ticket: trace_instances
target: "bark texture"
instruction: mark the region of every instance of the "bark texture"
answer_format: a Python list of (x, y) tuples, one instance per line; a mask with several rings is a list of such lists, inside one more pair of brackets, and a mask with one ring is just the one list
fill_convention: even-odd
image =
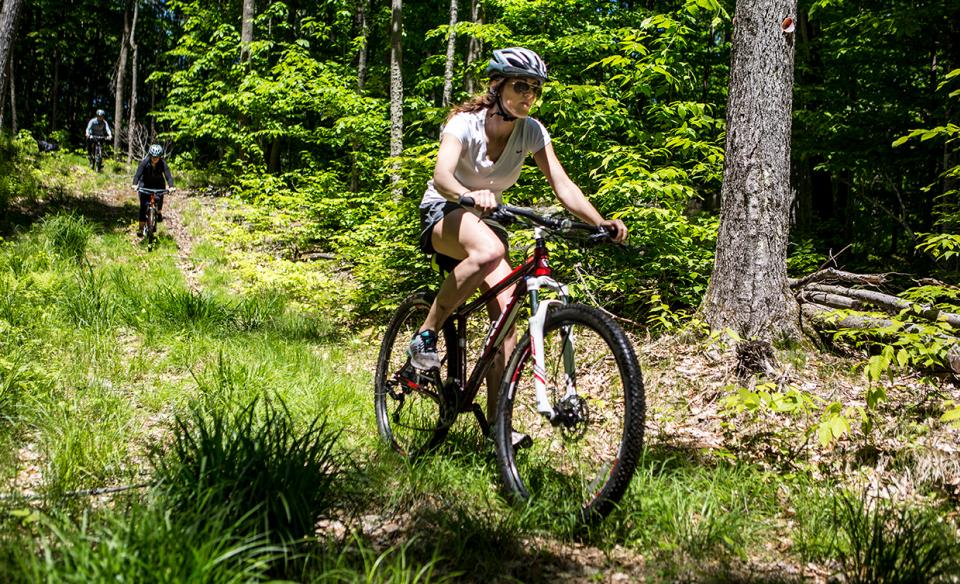
[(250, 46), (253, 41), (253, 21), (255, 13), (255, 7), (254, 0), (243, 0), (242, 11), (241, 40), (241, 46), (240, 59), (241, 63), (249, 64), (250, 56)]
[(138, 48), (135, 35), (138, 16), (138, 10), (139, 0), (135, 0), (134, 5), (134, 9), (129, 40), (130, 49), (132, 53), (131, 68), (131, 95), (129, 105), (129, 115), (127, 128), (128, 132), (128, 145), (127, 154), (129, 163), (134, 157), (134, 153), (136, 125), (137, 88), (138, 80), (137, 70), (138, 54)]
[(358, 90), (363, 91), (365, 83), (367, 71), (369, 29), (368, 18), (369, 0), (359, 0), (357, 6), (357, 20), (361, 35), (358, 59)]
[(129, 40), (131, 32), (131, 27), (129, 9), (125, 7), (124, 14), (124, 29), (121, 41), (119, 58), (115, 78), (115, 104), (113, 120), (114, 124), (113, 132), (114, 136), (114, 151), (115, 155), (119, 156), (120, 146), (122, 111), (123, 98), (125, 86), (127, 62), (128, 58)]
[(451, 0), (450, 5), (450, 17), (446, 57), (442, 104), (445, 107), (449, 107), (451, 102), (452, 97), (453, 73), (455, 61), (456, 33), (456, 27), (458, 20), (458, 11), (457, 0)]
[[(391, 30), (390, 39), (391, 43), (390, 60), (390, 93), (391, 97), (390, 114), (391, 122), (390, 145), (390, 156), (399, 157), (403, 149), (403, 97), (402, 74), (402, 0), (391, 0)], [(399, 185), (400, 180), (399, 167), (398, 163), (394, 163), (391, 172), (391, 181), (394, 186), (393, 191), (393, 196), (396, 201), (402, 196), (402, 190)]]
[(784, 30), (785, 19), (796, 17), (796, 0), (740, 0), (736, 7), (728, 102), (726, 152), (722, 191), (721, 218), (715, 266), (702, 308), (703, 316), (714, 330), (730, 328), (743, 337), (770, 340), (781, 337), (800, 338), (799, 307), (788, 286), (786, 268), (789, 216), (792, 194), (790, 186), (790, 141), (794, 58), (793, 33)]
[[(470, 73), (472, 64), (478, 57), (482, 49), (479, 39), (475, 36), (471, 36), (469, 41), (466, 62), (466, 68), (467, 72), (466, 81), (466, 90), (469, 95), (473, 95), (476, 90), (476, 84), (473, 73)], [(480, 10), (480, 0), (471, 0), (471, 19), (473, 23), (482, 25), (483, 21)]]
[(6, 66), (10, 58), (14, 36), (16, 20), (22, 4), (22, 0), (3, 0), (0, 12), (0, 96), (3, 96), (7, 87), (8, 68)]

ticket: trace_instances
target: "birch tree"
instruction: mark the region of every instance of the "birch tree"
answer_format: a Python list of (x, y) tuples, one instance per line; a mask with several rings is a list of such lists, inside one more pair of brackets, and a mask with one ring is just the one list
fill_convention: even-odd
[[(391, 125), (390, 140), (390, 157), (399, 157), (403, 150), (403, 113), (402, 58), (402, 0), (391, 0), (391, 21), (390, 40), (391, 44), (390, 57), (390, 93), (391, 97), (390, 112)], [(402, 190), (399, 185), (400, 180), (399, 163), (393, 162), (391, 170), (391, 181), (393, 185), (393, 198), (398, 201), (402, 195)]]
[(785, 336), (796, 338), (800, 335), (798, 305), (788, 287), (786, 265), (790, 207), (792, 200), (790, 181), (790, 139), (794, 59), (793, 26), (797, 0), (740, 0), (736, 5), (727, 114), (726, 156), (721, 194), (721, 218), (714, 269), (702, 307), (703, 314), (713, 330), (731, 329), (742, 337), (766, 341)]
[(240, 61), (249, 67), (250, 53), (250, 46), (253, 41), (253, 21), (255, 14), (255, 7), (254, 0), (243, 0), (242, 11), (241, 36), (241, 44)]
[(455, 62), (456, 32), (456, 27), (458, 20), (458, 11), (457, 0), (451, 0), (450, 5), (450, 18), (448, 36), (443, 92), (442, 103), (443, 107), (449, 107), (452, 97), (452, 91), (453, 73)]
[(128, 133), (128, 151), (127, 149), (128, 163), (134, 158), (134, 147), (136, 140), (136, 116), (138, 73), (137, 69), (138, 61), (138, 47), (135, 36), (138, 13), (139, 0), (134, 0), (134, 8), (129, 40), (130, 49), (132, 53), (131, 72), (131, 92), (128, 125), (127, 129)]
[(119, 157), (122, 113), (122, 108), (125, 85), (129, 43), (130, 39), (131, 29), (129, 9), (129, 5), (125, 2), (124, 9), (124, 28), (120, 46), (120, 52), (115, 77), (115, 103), (113, 120), (115, 125), (114, 129), (114, 144), (113, 146), (115, 155)]

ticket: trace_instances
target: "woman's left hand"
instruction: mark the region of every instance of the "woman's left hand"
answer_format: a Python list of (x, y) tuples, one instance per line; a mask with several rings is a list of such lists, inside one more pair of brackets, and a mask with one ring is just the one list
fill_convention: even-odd
[(600, 222), (599, 226), (606, 228), (611, 233), (613, 242), (622, 243), (627, 239), (628, 233), (627, 227), (622, 220), (618, 219), (612, 220), (604, 220)]

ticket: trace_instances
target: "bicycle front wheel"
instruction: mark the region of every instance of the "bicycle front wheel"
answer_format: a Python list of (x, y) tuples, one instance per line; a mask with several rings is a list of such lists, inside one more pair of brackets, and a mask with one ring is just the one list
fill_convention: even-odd
[(439, 445), (446, 436), (449, 427), (441, 421), (445, 412), (441, 386), (435, 380), (443, 380), (447, 369), (446, 331), (438, 334), (437, 350), (441, 361), (440, 371), (435, 373), (417, 371), (410, 365), (407, 350), (410, 341), (424, 321), (432, 303), (433, 295), (420, 293), (407, 298), (398, 308), (389, 324), (380, 348), (375, 377), (375, 407), (378, 429), (381, 436), (394, 450), (407, 457), (413, 458)]
[[(544, 371), (535, 373), (529, 333), (519, 342), (506, 368), (498, 405), (496, 436), (498, 462), (506, 490), (517, 499), (544, 506), (549, 513), (576, 517), (580, 521), (590, 523), (605, 517), (625, 493), (634, 472), (643, 444), (645, 407), (642, 375), (632, 347), (623, 330), (610, 318), (595, 308), (577, 304), (548, 312), (544, 328)], [(534, 378), (539, 375), (544, 379), (551, 404), (557, 414), (552, 421), (537, 411)], [(528, 447), (515, 450), (516, 433), (525, 434), (533, 441)]]
[(153, 205), (149, 205), (147, 213), (147, 220), (145, 228), (148, 246), (152, 246), (155, 240), (156, 226), (156, 209)]

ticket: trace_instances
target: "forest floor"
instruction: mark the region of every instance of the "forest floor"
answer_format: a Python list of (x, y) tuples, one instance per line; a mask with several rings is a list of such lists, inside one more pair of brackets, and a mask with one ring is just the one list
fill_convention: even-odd
[[(122, 389), (139, 410), (116, 436), (136, 444), (95, 464), (137, 467), (138, 476), (150, 474), (141, 453), (147, 440), (162, 440), (176, 411), (192, 395), (217, 353), (288, 388), (286, 398), (304, 411), (323, 411), (345, 431), (344, 448), (365, 463), (370, 494), (366, 502), (330, 512), (317, 523), (318, 535), (347, 547), (359, 540), (379, 555), (401, 549), (413, 564), (432, 565), (437, 581), (605, 582), (660, 581), (824, 582), (850, 577), (861, 558), (852, 542), (859, 528), (879, 524), (891, 542), (929, 515), (945, 527), (948, 545), (956, 545), (960, 503), (960, 428), (938, 421), (947, 403), (960, 403), (957, 379), (910, 373), (884, 378), (885, 401), (867, 409), (861, 356), (793, 348), (778, 350), (776, 366), (761, 376), (738, 376), (734, 344), (729, 338), (675, 334), (652, 338), (643, 331), (630, 330), (643, 369), (647, 400), (646, 455), (624, 504), (595, 535), (536, 524), (543, 517), (520, 517), (497, 496), (496, 469), (484, 444), (467, 429), (444, 458), (413, 469), (379, 446), (369, 393), (380, 328), (333, 332), (314, 340), (264, 340), (251, 336), (221, 342), (222, 333), (190, 341), (163, 337), (163, 366), (147, 366)], [(43, 202), (20, 206), (1, 235), (9, 241), (55, 207), (77, 213), (114, 238), (95, 254), (94, 262), (138, 265), (181, 281), (189, 292), (239, 297), (270, 287), (288, 291), (291, 307), (315, 318), (328, 314), (338, 328), (344, 319), (341, 291), (350, 284), (348, 273), (337, 260), (302, 262), (284, 249), (283, 226), (265, 218), (265, 214), (230, 198), (180, 190), (166, 198), (160, 247), (149, 256), (135, 235), (136, 193), (120, 180), (102, 180)], [(17, 453), (6, 465), (4, 489), (26, 496), (42, 493), (58, 467), (42, 423), (19, 435)], [(315, 395), (316, 386), (288, 368), (285, 359), (331, 362), (330, 394)], [(121, 329), (122, 359), (135, 361), (153, 347), (150, 334)], [(243, 348), (282, 342), (270, 359), (254, 363), (242, 355)], [(99, 478), (96, 486), (118, 486), (131, 474), (87, 470), (81, 475)], [(921, 509), (903, 520), (871, 518), (870, 510)], [(868, 515), (844, 512), (840, 492), (860, 500)], [(163, 387), (158, 396), (144, 393), (154, 381)], [(124, 373), (116, 372), (112, 383), (124, 384)]]

